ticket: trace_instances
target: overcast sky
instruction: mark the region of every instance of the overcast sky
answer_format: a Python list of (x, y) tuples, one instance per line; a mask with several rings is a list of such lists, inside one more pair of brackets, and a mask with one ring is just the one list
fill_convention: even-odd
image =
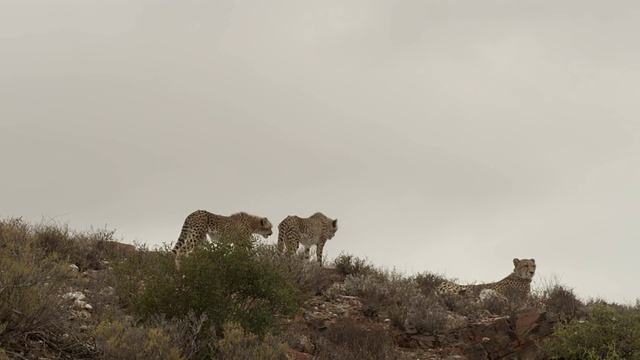
[[(176, 242), (185, 216), (198, 208), (225, 215), (240, 211), (268, 217), (275, 225), (288, 215), (309, 216), (318, 210), (339, 221), (340, 230), (324, 249), (330, 259), (344, 251), (409, 274), (427, 270), (470, 282), (498, 281), (513, 269), (512, 258), (536, 258), (539, 281), (555, 276), (584, 298), (597, 297), (628, 303), (640, 297), (640, 273), (636, 259), (640, 248), (640, 1), (507, 1), (489, 0), (413, 1), (341, 0), (273, 1), (117, 0), (68, 1), (0, 0), (0, 217), (22, 216), (26, 220), (56, 219), (78, 230), (105, 226), (126, 242), (156, 244)], [(277, 233), (265, 241), (276, 243)]]

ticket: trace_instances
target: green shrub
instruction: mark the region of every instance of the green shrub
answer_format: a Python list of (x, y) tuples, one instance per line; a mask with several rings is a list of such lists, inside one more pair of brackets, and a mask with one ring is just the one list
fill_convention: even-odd
[(248, 331), (262, 337), (279, 316), (291, 316), (296, 313), (303, 298), (302, 293), (289, 278), (279, 270), (273, 267), (266, 257), (258, 256), (255, 243), (245, 246), (234, 246), (233, 244), (216, 242), (205, 244), (190, 255), (182, 259), (180, 272), (176, 271), (174, 263), (174, 255), (166, 249), (156, 252), (141, 252), (140, 256), (128, 258), (114, 265), (117, 292), (129, 310), (146, 320), (163, 313), (168, 319), (185, 317), (191, 312), (205, 315), (218, 331), (222, 331), (222, 325), (229, 321), (237, 322)]
[(238, 323), (228, 322), (223, 325), (223, 333), (224, 337), (218, 340), (215, 345), (221, 360), (252, 360), (256, 359), (273, 360), (281, 360), (286, 359), (286, 353), (288, 346), (269, 333), (267, 333), (262, 340), (256, 335), (246, 332)]
[(136, 327), (117, 321), (110, 322), (106, 321), (99, 324), (96, 328), (94, 332), (96, 347), (100, 353), (101, 359), (108, 360), (118, 360), (122, 359), (141, 360), (153, 359), (164, 360), (179, 360), (184, 359), (180, 354), (180, 350), (170, 345), (170, 338), (161, 329), (155, 328), (148, 329)]
[(589, 320), (581, 322), (559, 323), (553, 336), (543, 344), (543, 351), (553, 358), (572, 359), (640, 359), (640, 314), (630, 308), (607, 305), (595, 305), (589, 312)]

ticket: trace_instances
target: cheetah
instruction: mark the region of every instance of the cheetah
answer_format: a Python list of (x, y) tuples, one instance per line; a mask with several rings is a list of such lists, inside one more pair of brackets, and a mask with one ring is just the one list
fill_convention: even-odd
[(326, 241), (334, 237), (338, 229), (338, 219), (331, 219), (319, 212), (318, 212), (307, 218), (302, 218), (294, 215), (290, 216), (281, 221), (278, 227), (279, 231), (277, 246), (278, 250), (282, 253), (292, 254), (297, 251), (299, 244), (303, 244), (305, 258), (309, 259), (310, 246), (316, 245), (316, 254), (318, 263), (322, 264), (322, 259), (323, 249)]
[(250, 239), (253, 234), (257, 234), (267, 238), (272, 234), (272, 223), (265, 217), (260, 217), (241, 212), (226, 216), (219, 215), (203, 210), (197, 210), (188, 215), (185, 220), (179, 237), (172, 251), (175, 253), (175, 264), (177, 269), (180, 270), (180, 257), (189, 253), (206, 241), (206, 235), (208, 234), (212, 241), (246, 239)]
[(515, 268), (512, 273), (500, 281), (486, 284), (468, 285), (459, 285), (449, 281), (444, 282), (437, 287), (437, 294), (454, 294), (478, 296), (482, 298), (491, 294), (496, 295), (504, 300), (511, 296), (527, 297), (530, 293), (530, 285), (536, 269), (535, 259), (521, 259), (514, 258), (513, 263)]

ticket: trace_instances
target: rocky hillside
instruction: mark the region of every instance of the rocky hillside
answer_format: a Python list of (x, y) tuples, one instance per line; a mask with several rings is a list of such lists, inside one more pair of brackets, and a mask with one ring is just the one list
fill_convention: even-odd
[[(640, 334), (637, 308), (594, 301), (584, 304), (570, 289), (557, 284), (538, 290), (529, 298), (479, 299), (457, 295), (437, 296), (433, 291), (444, 278), (430, 272), (409, 277), (380, 269), (360, 258), (345, 253), (324, 267), (298, 258), (283, 258), (272, 247), (256, 244), (249, 249), (223, 245), (209, 245), (186, 259), (179, 274), (167, 248), (151, 250), (114, 241), (112, 232), (101, 230), (79, 234), (57, 224), (27, 224), (18, 219), (0, 221), (0, 359), (406, 359), (517, 359), (576, 358), (634, 358), (639, 355), (640, 341), (629, 339), (630, 334)], [(596, 335), (588, 325), (616, 328), (608, 336)], [(622, 314), (626, 322), (609, 324)]]

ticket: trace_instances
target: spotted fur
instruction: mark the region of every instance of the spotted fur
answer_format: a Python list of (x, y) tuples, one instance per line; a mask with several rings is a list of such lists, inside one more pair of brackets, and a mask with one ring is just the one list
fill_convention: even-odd
[(175, 259), (176, 268), (180, 269), (180, 257), (189, 253), (206, 241), (206, 235), (208, 234), (212, 241), (240, 241), (249, 240), (253, 234), (260, 235), (267, 239), (272, 233), (272, 223), (265, 217), (260, 217), (241, 212), (226, 216), (214, 214), (204, 210), (197, 210), (186, 217), (179, 237), (174, 247)]
[(528, 296), (530, 293), (530, 285), (536, 269), (535, 259), (517, 259), (516, 257), (513, 261), (515, 267), (512, 273), (503, 279), (497, 282), (483, 284), (469, 285), (461, 285), (446, 281), (439, 285), (437, 289), (437, 294), (457, 294), (464, 295), (479, 296), (483, 293), (488, 294), (494, 292), (498, 294), (504, 299), (511, 296)]
[(318, 212), (307, 218), (303, 218), (296, 216), (289, 216), (280, 222), (278, 227), (279, 231), (277, 247), (280, 251), (290, 255), (297, 251), (300, 244), (304, 246), (304, 256), (308, 259), (311, 246), (316, 246), (316, 254), (318, 263), (322, 263), (322, 259), (323, 249), (327, 240), (332, 239), (335, 235), (338, 229), (337, 219), (331, 219), (319, 212)]

